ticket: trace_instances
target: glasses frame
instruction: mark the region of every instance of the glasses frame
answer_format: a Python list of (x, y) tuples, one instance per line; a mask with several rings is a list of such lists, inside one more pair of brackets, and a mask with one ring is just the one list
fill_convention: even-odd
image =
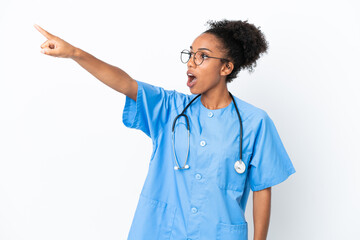
[[(204, 62), (204, 57), (199, 65), (198, 63), (197, 65), (196, 61), (196, 57), (195, 59), (196, 54), (200, 51), (201, 52), (203, 51), (200, 50), (194, 53), (190, 53), (192, 52), (186, 49), (185, 48), (182, 52), (181, 50), (181, 54), (180, 56), (181, 62), (185, 64), (188, 63), (191, 58), (192, 57), (193, 57), (193, 61), (195, 65), (199, 66), (200, 65)], [(183, 61), (182, 56), (183, 53), (189, 54), (190, 55), (189, 59), (185, 62)], [(206, 53), (207, 57), (207, 58), (211, 58), (218, 59), (228, 62), (230, 62), (230, 60), (223, 58), (208, 56)]]

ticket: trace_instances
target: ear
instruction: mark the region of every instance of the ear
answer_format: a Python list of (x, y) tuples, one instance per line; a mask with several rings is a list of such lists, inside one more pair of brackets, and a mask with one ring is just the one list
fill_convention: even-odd
[(220, 75), (225, 76), (229, 75), (233, 70), (234, 68), (234, 66), (232, 62), (226, 62), (228, 63), (224, 63), (221, 69)]

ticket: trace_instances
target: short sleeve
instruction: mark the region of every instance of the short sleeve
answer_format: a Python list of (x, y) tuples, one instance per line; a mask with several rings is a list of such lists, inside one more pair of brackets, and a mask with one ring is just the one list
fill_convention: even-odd
[(274, 124), (266, 112), (263, 112), (262, 117), (258, 126), (255, 139), (252, 156), (250, 160), (250, 186), (253, 191), (258, 191), (278, 184), (286, 180), (291, 174), (295, 173), (295, 170), (291, 161), (285, 149)]
[(126, 96), (126, 100), (123, 112), (123, 122), (125, 126), (130, 128), (139, 129), (152, 139), (156, 139), (159, 133), (167, 122), (171, 111), (174, 107), (175, 97), (176, 93), (181, 94), (175, 91), (167, 90), (162, 89), (164, 88), (159, 87), (139, 81), (136, 81), (138, 85), (137, 96), (136, 101)]

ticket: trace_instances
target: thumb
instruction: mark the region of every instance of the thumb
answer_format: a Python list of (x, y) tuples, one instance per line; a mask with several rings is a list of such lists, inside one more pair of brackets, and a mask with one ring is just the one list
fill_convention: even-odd
[(56, 47), (58, 47), (56, 42), (52, 40), (48, 40), (42, 44), (41, 47), (42, 48), (41, 53), (43, 53), (49, 55), (55, 56), (56, 55), (58, 51), (57, 52), (58, 48)]
[(46, 47), (42, 49), (41, 52), (41, 53), (49, 55), (51, 55), (51, 49)]
[(52, 56), (57, 57), (58, 57), (58, 53), (57, 49), (53, 49), (46, 47), (42, 49), (41, 52), (41, 53)]

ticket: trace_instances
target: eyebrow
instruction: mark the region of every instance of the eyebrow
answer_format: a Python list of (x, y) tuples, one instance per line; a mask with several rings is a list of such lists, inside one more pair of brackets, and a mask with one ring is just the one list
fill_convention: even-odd
[[(204, 48), (200, 48), (197, 50), (204, 50), (212, 52), (210, 49)], [(193, 50), (192, 46), (190, 46), (190, 49)]]

